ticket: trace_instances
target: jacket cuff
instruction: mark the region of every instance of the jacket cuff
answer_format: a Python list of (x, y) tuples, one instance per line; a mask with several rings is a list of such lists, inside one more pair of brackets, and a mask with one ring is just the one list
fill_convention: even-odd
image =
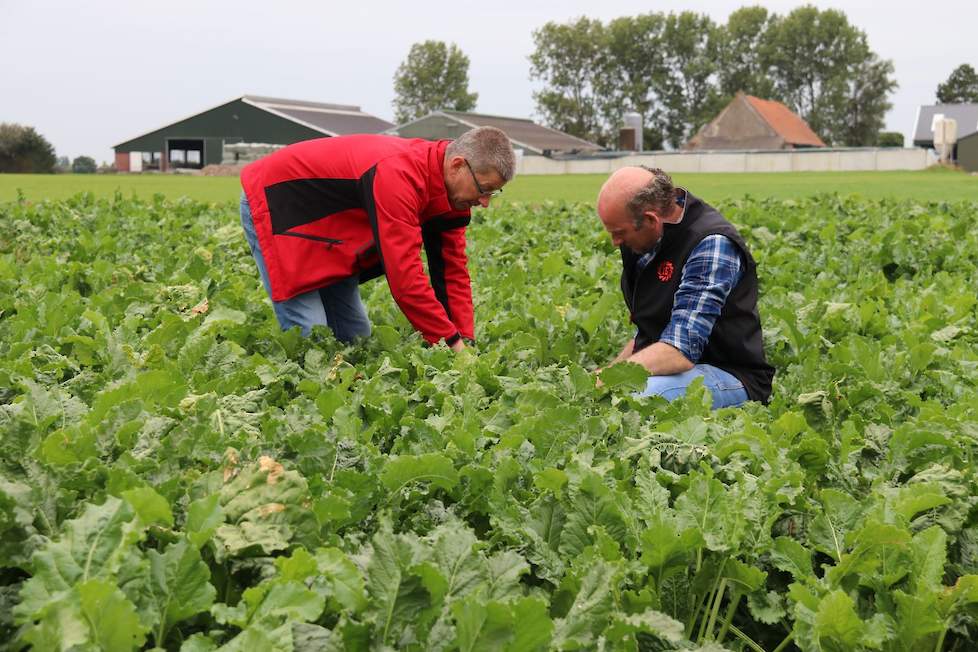
[(461, 333), (457, 332), (449, 337), (444, 338), (445, 344), (451, 346), (458, 342), (462, 337)]

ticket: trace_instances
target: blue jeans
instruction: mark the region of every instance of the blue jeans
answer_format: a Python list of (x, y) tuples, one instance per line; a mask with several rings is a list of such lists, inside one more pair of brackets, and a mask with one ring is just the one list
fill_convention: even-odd
[[(359, 280), (357, 276), (351, 276), (328, 286), (311, 291), (280, 302), (273, 301), (273, 310), (283, 331), (298, 325), (304, 335), (308, 335), (314, 325), (326, 325), (332, 330), (337, 340), (350, 342), (360, 337), (368, 337), (371, 332), (371, 325), (359, 293)], [(240, 204), (241, 223), (266, 291), (271, 298), (271, 288), (268, 273), (258, 241), (249, 204), (243, 193)]]
[(659, 395), (671, 401), (685, 394), (688, 387), (697, 377), (704, 377), (704, 386), (711, 392), (713, 399), (713, 409), (725, 407), (738, 406), (748, 401), (748, 395), (741, 381), (731, 374), (723, 370), (708, 364), (696, 364), (693, 369), (678, 374), (657, 376), (651, 376), (648, 380), (646, 389), (637, 396), (648, 396)]

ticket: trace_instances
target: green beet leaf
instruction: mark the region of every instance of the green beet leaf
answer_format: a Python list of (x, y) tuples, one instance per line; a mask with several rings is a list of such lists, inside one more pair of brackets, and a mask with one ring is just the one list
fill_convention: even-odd
[(355, 613), (362, 611), (367, 606), (367, 597), (363, 577), (360, 571), (347, 557), (342, 551), (336, 548), (323, 548), (316, 551), (315, 558), (318, 571), (325, 579), (331, 589), (332, 596), (341, 607)]
[(946, 625), (945, 621), (940, 616), (936, 594), (932, 593), (920, 595), (909, 595), (898, 589), (892, 594), (897, 606), (895, 617), (897, 632), (897, 638), (906, 649), (915, 649), (923, 642), (944, 629)]
[(610, 626), (607, 631), (607, 635), (611, 641), (623, 641), (627, 639), (632, 639), (638, 634), (647, 634), (672, 643), (677, 643), (684, 639), (684, 624), (667, 615), (655, 610), (648, 610), (639, 614), (628, 615), (617, 614), (612, 617)]
[(367, 592), (370, 599), (370, 611), (374, 620), (379, 639), (383, 643), (388, 643), (407, 627), (422, 610), (430, 606), (430, 594), (424, 586), (420, 577), (410, 570), (415, 564), (417, 544), (400, 535), (393, 534), (387, 525), (373, 537), (370, 555), (367, 561)]
[(477, 539), (469, 529), (456, 522), (436, 528), (433, 534), (431, 561), (436, 567), (444, 579), (443, 600), (452, 601), (464, 597), (483, 587), (488, 579), (488, 569), (484, 557), (476, 551)]
[(487, 578), (485, 587), (487, 598), (494, 600), (507, 600), (520, 595), (520, 578), (528, 572), (530, 568), (525, 559), (517, 553), (509, 550), (505, 550), (496, 553), (487, 559)]
[(601, 382), (610, 389), (620, 389), (635, 392), (643, 390), (646, 386), (649, 375), (648, 370), (638, 364), (631, 362), (620, 362), (602, 370), (599, 375)]
[(456, 626), (456, 644), (461, 652), (500, 652), (505, 649), (512, 636), (514, 616), (511, 606), (496, 602), (485, 602), (473, 596), (454, 603), (451, 607)]
[(702, 539), (696, 529), (691, 528), (680, 531), (674, 519), (660, 514), (648, 523), (648, 529), (644, 530), (641, 537), (641, 560), (649, 569), (656, 581), (656, 586), (661, 586), (665, 578), (688, 567), (691, 558), (698, 546), (702, 545)]
[(158, 524), (168, 527), (173, 527), (173, 516), (169, 505), (165, 498), (150, 487), (141, 487), (122, 492), (123, 498), (132, 506), (138, 518), (147, 525)]
[(393, 458), (385, 465), (380, 477), (381, 482), (388, 491), (394, 494), (413, 482), (428, 482), (433, 485), (449, 491), (458, 484), (458, 474), (451, 460), (443, 455), (435, 453), (420, 455), (403, 455)]
[(202, 560), (196, 547), (184, 540), (168, 546), (162, 555), (153, 549), (148, 551), (151, 571), (148, 592), (154, 615), (158, 625), (154, 635), (157, 647), (163, 647), (169, 632), (174, 625), (201, 612), (207, 611), (214, 602), (216, 590), (210, 582), (210, 570)]
[(89, 505), (79, 518), (66, 522), (64, 531), (58, 539), (36, 553), (32, 561), (34, 574), (23, 586), (20, 603), (15, 610), (23, 622), (35, 617), (48, 602), (71, 590), (76, 583), (97, 579), (112, 579), (145, 530), (145, 526), (137, 519), (128, 503), (109, 496), (102, 505)]
[(325, 601), (322, 597), (299, 582), (281, 579), (263, 583), (245, 590), (238, 605), (231, 607), (224, 604), (215, 604), (211, 611), (218, 622), (234, 625), (243, 629), (255, 625), (276, 626), (286, 621), (312, 622), (316, 620), (323, 611)]
[(860, 649), (863, 639), (867, 632), (867, 626), (856, 613), (854, 601), (844, 592), (837, 590), (826, 595), (819, 603), (814, 622), (813, 632), (821, 649), (827, 652), (847, 652)]
[(803, 580), (814, 579), (812, 567), (811, 552), (796, 541), (786, 537), (779, 537), (774, 540), (770, 554), (772, 564), (778, 569), (789, 573), (797, 580)]
[(612, 608), (612, 592), (617, 569), (609, 563), (598, 561), (590, 565), (586, 574), (581, 578), (580, 585), (566, 616), (555, 621), (554, 644), (559, 647), (571, 644), (586, 647), (592, 644), (598, 633), (604, 628), (606, 619)]
[(533, 597), (526, 597), (513, 604), (514, 623), (513, 628), (513, 638), (506, 648), (507, 652), (536, 652), (548, 649), (553, 636), (554, 624), (549, 615), (547, 605), (543, 600)]
[(93, 579), (78, 585), (77, 590), (80, 606), (91, 631), (91, 641), (101, 650), (120, 652), (139, 649), (144, 641), (146, 632), (140, 620), (135, 607), (115, 585), (105, 580)]
[(190, 541), (199, 548), (210, 540), (217, 528), (224, 523), (224, 513), (220, 503), (220, 495), (216, 493), (192, 502), (187, 509), (187, 517), (185, 525), (185, 530)]
[(764, 587), (767, 574), (759, 569), (748, 565), (741, 561), (736, 559), (728, 559), (722, 571), (722, 577), (726, 579), (732, 586), (734, 591), (745, 593), (751, 593), (759, 590)]
[(589, 473), (580, 484), (578, 490), (574, 493), (566, 510), (566, 519), (561, 536), (559, 549), (562, 555), (568, 558), (573, 558), (594, 542), (593, 526), (600, 526), (613, 538), (619, 541), (626, 540), (627, 526), (619, 508), (616, 504), (613, 491), (603, 484), (597, 475)]

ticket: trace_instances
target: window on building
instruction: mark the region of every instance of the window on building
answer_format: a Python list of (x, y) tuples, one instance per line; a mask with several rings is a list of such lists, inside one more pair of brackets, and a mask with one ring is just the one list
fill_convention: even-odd
[(161, 152), (142, 152), (142, 170), (156, 170), (160, 169), (161, 156)]
[(182, 139), (168, 139), (167, 144), (169, 155), (170, 168), (186, 168), (199, 169), (203, 167), (204, 157), (204, 139)]

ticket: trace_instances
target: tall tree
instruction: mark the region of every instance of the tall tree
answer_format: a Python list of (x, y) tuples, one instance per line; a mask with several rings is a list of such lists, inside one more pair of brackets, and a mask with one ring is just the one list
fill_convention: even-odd
[(601, 21), (583, 17), (568, 23), (549, 22), (533, 33), (535, 48), (530, 56), (531, 78), (542, 81), (545, 86), (534, 93), (537, 109), (549, 126), (576, 136), (605, 144), (610, 141), (610, 131), (603, 125), (601, 92), (608, 59), (606, 28)]
[(978, 74), (970, 64), (963, 64), (954, 69), (946, 81), (938, 85), (936, 93), (938, 102), (946, 104), (957, 103), (978, 103)]
[[(844, 13), (836, 10), (819, 10), (812, 6), (802, 6), (784, 17), (776, 17), (771, 24), (770, 53), (776, 95), (809, 123), (812, 129), (828, 142), (835, 144), (864, 144), (871, 125), (879, 125), (889, 105), (886, 97), (894, 87), (892, 63), (879, 60), (868, 46), (865, 33), (851, 25)], [(854, 130), (848, 123), (857, 118), (860, 126)]]
[(811, 5), (797, 8), (785, 17), (777, 17), (772, 24), (772, 52), (776, 90), (779, 96), (825, 140), (830, 140), (831, 113), (838, 113), (845, 97), (845, 80), (852, 52), (857, 46), (858, 35), (842, 12), (834, 10), (821, 11)]
[(730, 14), (725, 25), (719, 26), (717, 32), (717, 51), (719, 64), (717, 68), (717, 82), (720, 93), (726, 98), (731, 98), (740, 91), (766, 99), (774, 99), (774, 85), (771, 75), (771, 51), (769, 27), (774, 17), (765, 7), (753, 6), (739, 9)]
[(454, 43), (449, 45), (442, 41), (429, 40), (412, 45), (407, 57), (399, 66), (394, 77), (395, 98), (393, 103), (396, 122), (403, 123), (416, 119), (436, 110), (443, 109), (469, 111), (475, 108), (478, 94), (468, 92), (468, 77), (469, 59)]
[(875, 146), (879, 144), (880, 131), (884, 126), (884, 115), (893, 106), (888, 98), (897, 85), (892, 76), (894, 71), (893, 62), (879, 59), (877, 55), (868, 51), (862, 59), (851, 68), (844, 113), (833, 120), (833, 139), (847, 146)]
[(662, 147), (664, 126), (658, 107), (660, 102), (653, 89), (660, 87), (666, 71), (662, 45), (662, 35), (665, 24), (665, 17), (659, 13), (650, 13), (632, 17), (623, 17), (612, 20), (607, 28), (608, 63), (599, 83), (603, 117), (613, 132), (621, 125), (624, 112), (635, 111), (643, 117), (643, 148), (648, 149), (658, 149)]
[(674, 147), (679, 147), (723, 107), (723, 99), (718, 92), (714, 81), (717, 64), (717, 27), (707, 15), (685, 11), (678, 14), (666, 15), (661, 39), (665, 71), (654, 90), (662, 103), (666, 140)]

